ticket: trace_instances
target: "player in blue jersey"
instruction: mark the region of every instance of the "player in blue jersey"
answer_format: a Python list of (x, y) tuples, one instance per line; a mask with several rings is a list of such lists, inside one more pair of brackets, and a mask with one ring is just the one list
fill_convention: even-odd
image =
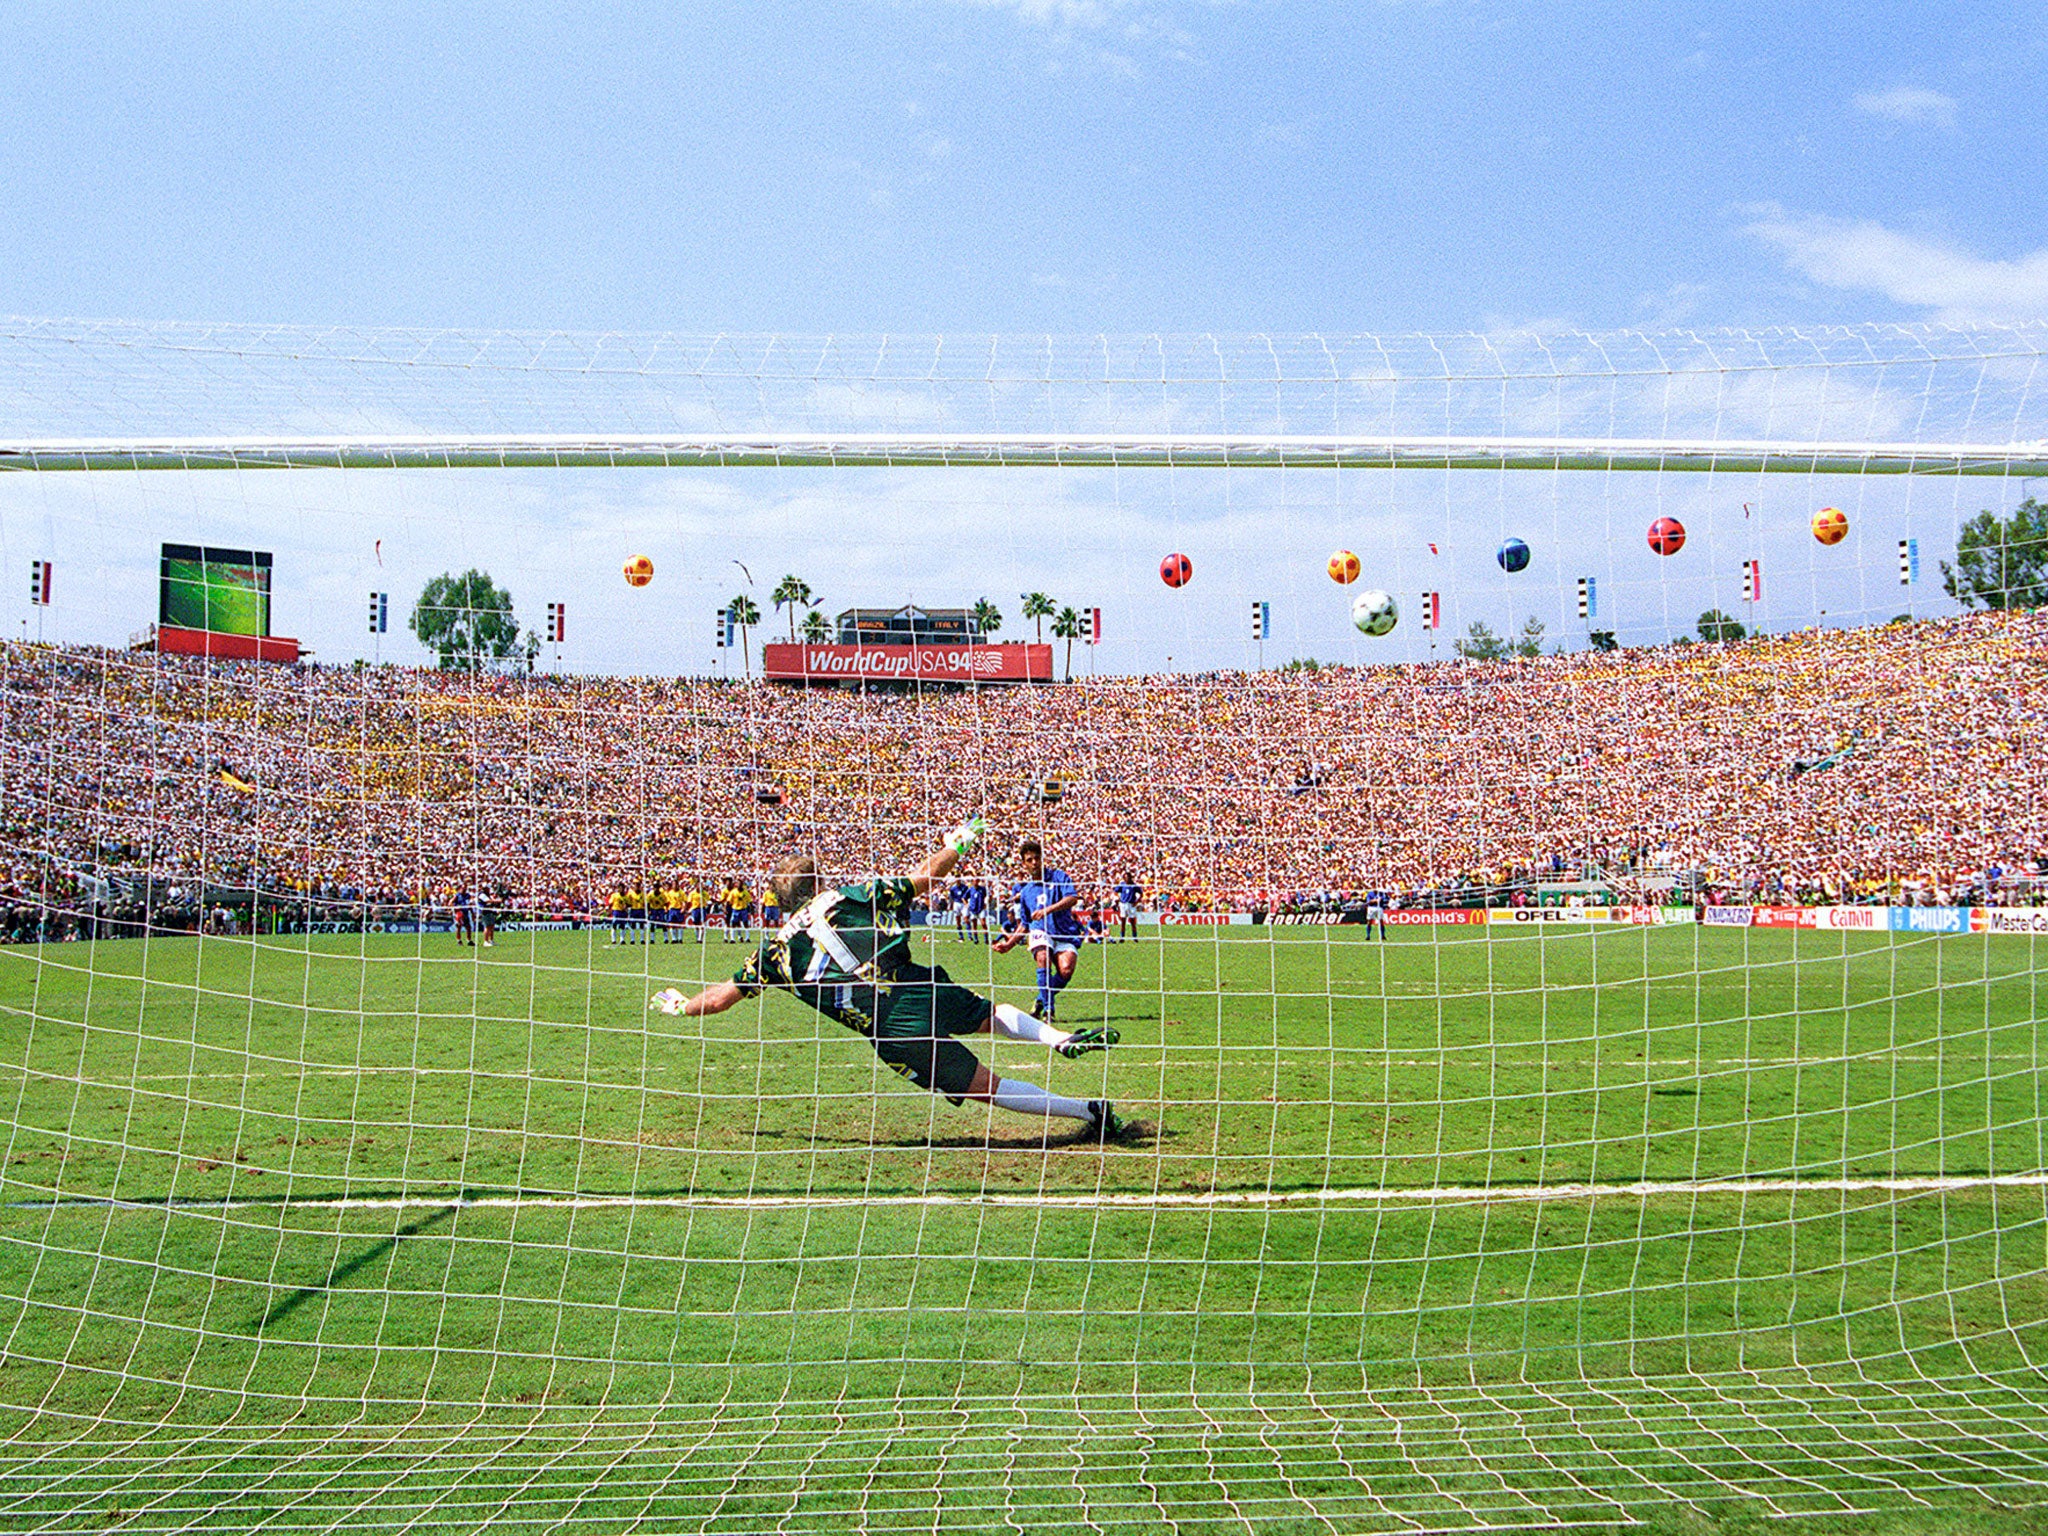
[(1137, 916), (1142, 897), (1142, 889), (1128, 870), (1114, 892), (1117, 905), (1117, 941), (1127, 937), (1135, 941), (1137, 937)]
[[(1014, 863), (1016, 903), (1020, 926), (1007, 932), (993, 945), (998, 954), (1027, 942), (1037, 966), (1038, 995), (1035, 1013), (1047, 1022), (1055, 1018), (1057, 994), (1072, 980), (1084, 931), (1075, 913), (1080, 898), (1075, 884), (1063, 870), (1045, 868), (1042, 846), (1033, 838), (1019, 844)], [(1114, 1045), (1118, 1037), (1115, 1030), (1103, 1028), (1077, 1032), (1105, 1045)]]

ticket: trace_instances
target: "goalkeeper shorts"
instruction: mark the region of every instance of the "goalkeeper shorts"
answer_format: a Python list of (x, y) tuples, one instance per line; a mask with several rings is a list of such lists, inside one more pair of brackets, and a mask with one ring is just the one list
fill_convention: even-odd
[(954, 1037), (979, 1033), (991, 1017), (993, 1004), (951, 980), (943, 968), (911, 965), (904, 967), (879, 988), (881, 1006), (871, 1041), (877, 1054), (895, 1071), (925, 1090), (940, 1093), (957, 1105), (971, 1089), (979, 1060)]

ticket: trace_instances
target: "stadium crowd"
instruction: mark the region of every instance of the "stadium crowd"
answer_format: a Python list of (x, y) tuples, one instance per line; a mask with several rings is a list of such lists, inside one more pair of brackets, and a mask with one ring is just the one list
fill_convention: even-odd
[(971, 809), (1046, 838), (1058, 863), (1098, 893), (1131, 872), (1154, 904), (1193, 909), (1302, 906), (1378, 889), (1411, 903), (1459, 901), (1593, 875), (1616, 900), (1653, 900), (1673, 885), (1711, 901), (1959, 900), (1992, 884), (2025, 893), (2048, 855), (2048, 613), (2026, 611), (1684, 646), (1506, 661), (1131, 677), (917, 695), (796, 689), (700, 679), (475, 675), (398, 667), (287, 667), (17, 643), (0, 644), (0, 940), (104, 932), (245, 922), (247, 892), (311, 915), (447, 906), (466, 893), (512, 915), (604, 914), (624, 892), (759, 884), (776, 857), (800, 849), (847, 876), (904, 867)]

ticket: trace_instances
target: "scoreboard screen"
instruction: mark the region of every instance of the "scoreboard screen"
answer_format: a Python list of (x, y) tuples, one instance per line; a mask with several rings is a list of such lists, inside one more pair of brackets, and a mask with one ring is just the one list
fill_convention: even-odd
[(161, 546), (159, 625), (163, 626), (266, 638), (270, 632), (272, 556), (269, 552), (168, 544)]

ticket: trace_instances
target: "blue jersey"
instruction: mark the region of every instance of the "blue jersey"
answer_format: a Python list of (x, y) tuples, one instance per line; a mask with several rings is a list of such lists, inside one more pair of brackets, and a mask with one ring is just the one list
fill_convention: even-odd
[(1049, 917), (1044, 915), (1046, 907), (1078, 894), (1076, 886), (1062, 870), (1046, 870), (1040, 880), (1019, 883), (1016, 887), (1018, 904), (1026, 929), (1052, 937), (1079, 937), (1083, 930), (1072, 908)]
[(1140, 887), (1134, 883), (1124, 882), (1115, 887), (1115, 897), (1120, 904), (1134, 907), (1139, 903), (1141, 896)]

